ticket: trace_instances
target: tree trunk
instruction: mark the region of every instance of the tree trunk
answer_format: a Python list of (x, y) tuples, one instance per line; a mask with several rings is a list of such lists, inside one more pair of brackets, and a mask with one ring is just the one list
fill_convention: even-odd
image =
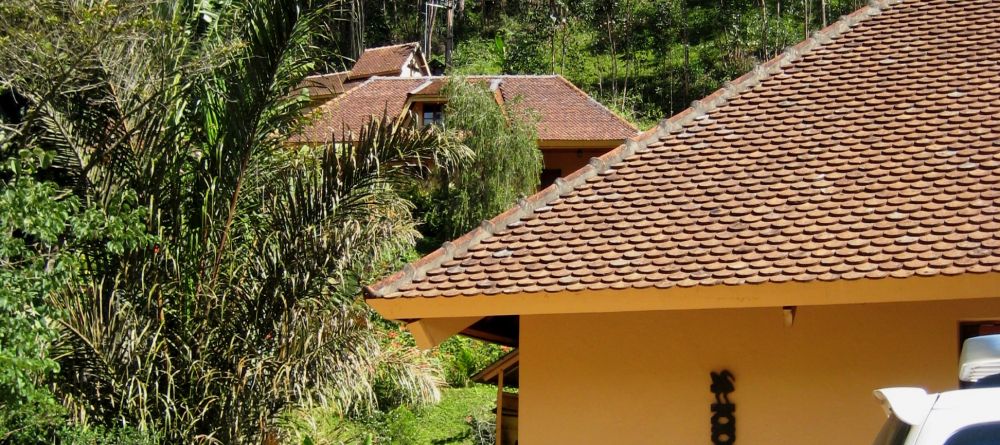
[(606, 22), (611, 53), (611, 71), (612, 93), (612, 97), (617, 96), (618, 70), (618, 64), (617, 53), (612, 28), (612, 19), (608, 18)]
[(556, 70), (555, 69), (556, 53), (555, 46), (558, 21), (556, 9), (555, 0), (549, 0), (548, 4), (550, 16), (551, 24), (549, 32), (550, 48), (550, 73), (554, 74)]
[(453, 29), (454, 11), (454, 6), (449, 6), (447, 10), (446, 23), (447, 21), (447, 36), (445, 54), (446, 66), (446, 70), (450, 70), (452, 67), (452, 53), (454, 45), (454, 33)]
[(364, 50), (365, 46), (364, 37), (364, 7), (363, 0), (352, 0), (350, 6), (350, 28), (351, 54), (355, 60), (359, 57)]
[(666, 113), (667, 116), (673, 115), (675, 111), (674, 96), (674, 70), (668, 66), (668, 78), (669, 100), (669, 106), (670, 108), (669, 113)]
[(683, 90), (684, 98), (686, 99), (690, 97), (690, 61), (689, 46), (688, 26), (687, 9), (685, 4), (685, 0), (681, 0), (681, 5), (682, 9), (681, 14), (683, 22), (682, 29), (682, 36), (684, 51), (684, 62), (683, 85)]
[[(630, 39), (626, 38), (624, 41), (625, 64), (625, 72), (621, 96), (620, 109), (625, 109), (626, 99), (628, 92), (630, 77), (634, 73), (635, 67), (634, 47)], [(625, 8), (624, 21), (622, 24), (622, 30), (626, 33), (631, 28), (633, 20), (633, 5), (631, 1), (627, 0), (624, 2)]]
[(564, 21), (561, 26), (561, 50), (560, 73), (565, 75), (565, 71), (566, 49), (566, 40), (568, 32), (568, 24)]
[(768, 27), (767, 0), (761, 0), (762, 31), (761, 42), (761, 49), (760, 53), (762, 61), (769, 58), (768, 39)]
[(804, 35), (803, 39), (808, 39), (809, 35), (809, 25), (810, 13), (809, 8), (810, 4), (810, 0), (803, 0), (803, 27)]

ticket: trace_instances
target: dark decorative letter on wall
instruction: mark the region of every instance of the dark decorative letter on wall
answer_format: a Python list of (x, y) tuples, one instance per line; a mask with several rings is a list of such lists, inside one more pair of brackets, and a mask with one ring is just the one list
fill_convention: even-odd
[(711, 372), (712, 384), (710, 388), (715, 395), (716, 401), (710, 406), (713, 413), (711, 420), (712, 426), (711, 432), (712, 436), (712, 443), (715, 445), (733, 445), (735, 442), (735, 405), (729, 401), (729, 394), (734, 391), (734, 382), (735, 378), (731, 372), (727, 370), (719, 372)]

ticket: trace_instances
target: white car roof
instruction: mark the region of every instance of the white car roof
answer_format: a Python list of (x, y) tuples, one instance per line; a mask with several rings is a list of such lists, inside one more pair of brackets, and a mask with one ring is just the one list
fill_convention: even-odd
[(876, 391), (876, 396), (883, 403), (883, 407), (904, 422), (913, 426), (919, 432), (905, 443), (919, 445), (940, 445), (958, 431), (968, 426), (985, 423), (1000, 422), (1000, 388), (978, 388), (949, 391), (936, 394), (929, 394), (918, 388), (888, 388)]
[(1000, 415), (1000, 388), (976, 388), (972, 389), (967, 389), (957, 390), (940, 393), (936, 402), (933, 407), (934, 410), (959, 409), (964, 410), (984, 409), (983, 410), (995, 411)]

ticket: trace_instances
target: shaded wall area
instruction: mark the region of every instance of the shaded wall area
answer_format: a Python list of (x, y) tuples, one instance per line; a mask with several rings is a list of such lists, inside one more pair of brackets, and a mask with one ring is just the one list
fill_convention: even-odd
[(543, 162), (544, 167), (540, 189), (545, 187), (553, 182), (557, 178), (566, 176), (587, 165), (592, 158), (600, 156), (617, 147), (617, 144), (604, 148), (542, 148)]

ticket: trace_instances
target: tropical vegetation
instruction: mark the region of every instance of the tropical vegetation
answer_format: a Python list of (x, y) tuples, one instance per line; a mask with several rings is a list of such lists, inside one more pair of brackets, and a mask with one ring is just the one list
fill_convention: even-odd
[[(435, 68), (456, 74), (561, 74), (596, 98), (646, 127), (720, 88), (725, 82), (742, 74), (866, 3), (862, 0), (455, 0), (453, 66), (445, 66), (447, 31), (442, 14), (437, 14), (430, 50)], [(361, 48), (406, 41), (423, 41), (426, 2), (403, 0), (350, 0), (340, 11), (342, 33), (327, 43), (338, 50), (325, 59), (328, 69), (348, 67)]]
[[(433, 169), (445, 169), (466, 156), (466, 148), (444, 143), (435, 129), (416, 129), (391, 121), (375, 121), (360, 130), (359, 143), (310, 148), (288, 147), (288, 138), (301, 124), (306, 97), (289, 93), (312, 68), (312, 43), (329, 5), (305, 0), (90, 2), (28, 0), (3, 3), (1, 54), (10, 61), (0, 75), (17, 109), (4, 125), (2, 276), (9, 285), (0, 308), (4, 333), (0, 345), (6, 371), (3, 376), (4, 437), (21, 441), (55, 441), (37, 432), (58, 430), (45, 425), (27, 432), (25, 423), (126, 428), (163, 442), (273, 443), (282, 436), (278, 417), (289, 409), (319, 403), (345, 413), (371, 411), (384, 399), (410, 404), (437, 400), (439, 375), (431, 359), (407, 344), (383, 341), (383, 326), (357, 299), (357, 283), (369, 280), (414, 243), (416, 223), (400, 191)], [(36, 410), (52, 418), (38, 417), (24, 410)]]
[(533, 194), (539, 185), (542, 168), (542, 155), (537, 146), (537, 118), (532, 111), (521, 106), (518, 99), (498, 104), (487, 83), (480, 80), (452, 77), (445, 86), (444, 93), (448, 101), (442, 129), (445, 137), (451, 144), (468, 147), (472, 155), (457, 168), (447, 171), (422, 183), (411, 199), (420, 204), (417, 212), (425, 223), (421, 230), (428, 242), (437, 244), (459, 236), (505, 210), (519, 198)]

